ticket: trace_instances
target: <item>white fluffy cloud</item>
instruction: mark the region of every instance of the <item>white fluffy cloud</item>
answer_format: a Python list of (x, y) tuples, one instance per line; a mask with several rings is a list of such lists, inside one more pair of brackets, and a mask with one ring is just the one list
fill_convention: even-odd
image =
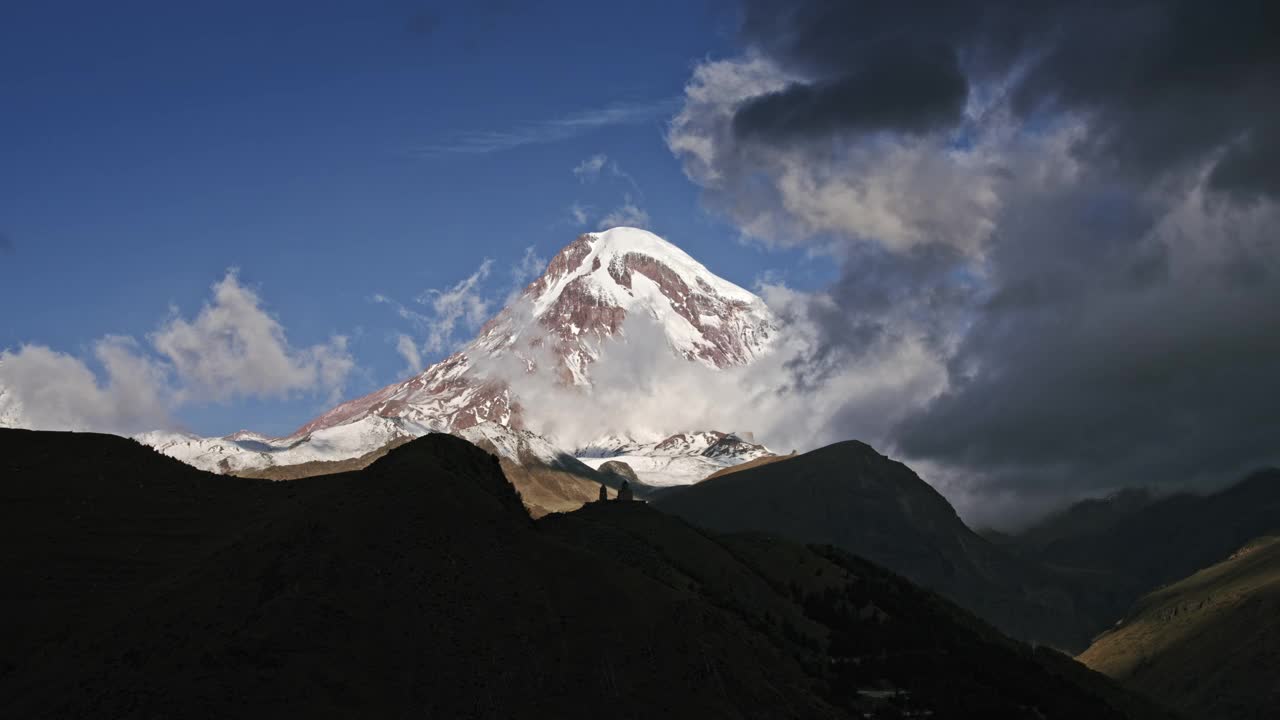
[(241, 285), (235, 272), (230, 272), (213, 287), (214, 298), (191, 321), (175, 314), (149, 337), (154, 349), (171, 364), (179, 380), (178, 401), (199, 400), (223, 401), (241, 397), (283, 397), (292, 392), (325, 389), (338, 394), (354, 364), (347, 350), (345, 337), (335, 336), (327, 343), (299, 349), (291, 346), (279, 321), (264, 310), (256, 293)]
[(629, 316), (617, 341), (605, 341), (598, 359), (590, 365), (591, 385), (566, 387), (555, 371), (556, 359), (535, 349), (526, 357), (472, 358), (480, 375), (505, 380), (520, 401), (526, 426), (565, 447), (578, 447), (610, 432), (655, 440), (674, 432), (701, 429), (749, 431), (778, 451), (807, 450), (846, 438), (847, 427), (858, 427), (860, 437), (870, 440), (882, 439), (886, 421), (892, 422), (938, 393), (945, 380), (945, 369), (918, 338), (883, 347), (862, 357), (810, 368), (811, 373), (821, 375), (821, 382), (795, 382), (790, 367), (797, 363), (812, 364), (822, 333), (807, 313), (810, 303), (823, 300), (776, 284), (758, 289), (773, 309), (786, 319), (776, 338), (774, 350), (748, 366), (716, 370), (674, 354), (656, 320), (642, 314)]
[(169, 421), (169, 406), (163, 369), (137, 353), (136, 343), (126, 338), (107, 337), (94, 344), (94, 355), (105, 368), (105, 381), (101, 381), (83, 360), (41, 345), (22, 345), (15, 351), (0, 351), (0, 416), (10, 424), (33, 429), (131, 432), (161, 426)]
[(82, 359), (35, 343), (0, 352), (0, 417), (9, 424), (45, 429), (74, 429), (127, 433), (169, 425), (171, 412), (181, 405), (246, 397), (280, 398), (296, 392), (324, 392), (336, 397), (354, 366), (343, 336), (335, 336), (327, 343), (299, 349), (289, 345), (282, 325), (263, 308), (257, 294), (242, 285), (233, 270), (213, 286), (213, 297), (192, 320), (173, 313), (150, 337), (150, 349), (127, 337), (107, 336), (94, 343), (93, 354), (101, 368), (101, 377)]

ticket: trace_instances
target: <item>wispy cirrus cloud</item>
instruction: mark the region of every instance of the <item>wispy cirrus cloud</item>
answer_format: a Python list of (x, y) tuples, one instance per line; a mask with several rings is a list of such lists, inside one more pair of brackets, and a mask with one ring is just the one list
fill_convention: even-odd
[(525, 286), (546, 268), (547, 260), (538, 254), (534, 246), (527, 246), (520, 258), (507, 269), (509, 282), (504, 289), (486, 281), (494, 274), (494, 260), (485, 258), (475, 272), (448, 287), (425, 289), (413, 301), (424, 309), (419, 312), (384, 294), (375, 294), (369, 298), (373, 302), (391, 306), (402, 319), (410, 322), (421, 339), (407, 333), (397, 332), (393, 336), (397, 352), (406, 363), (403, 375), (412, 375), (422, 371), (431, 357), (455, 351), (488, 320), (497, 303), (505, 308), (516, 300)]
[(439, 142), (419, 147), (416, 152), (424, 158), (452, 154), (486, 154), (504, 151), (524, 146), (562, 141), (600, 128), (644, 123), (674, 112), (679, 106), (679, 98), (667, 98), (655, 101), (615, 103), (598, 108), (580, 111), (557, 118), (519, 125), (508, 129), (461, 132), (447, 137)]
[(583, 182), (594, 182), (599, 176), (601, 172), (609, 163), (609, 158), (604, 153), (599, 153), (585, 159), (572, 169), (572, 173)]
[(588, 225), (590, 208), (575, 202), (569, 206), (569, 214), (573, 224), (576, 226), (583, 226)]
[(647, 212), (636, 204), (632, 197), (628, 194), (621, 205), (604, 216), (598, 223), (600, 230), (621, 226), (645, 228), (649, 227), (651, 218)]

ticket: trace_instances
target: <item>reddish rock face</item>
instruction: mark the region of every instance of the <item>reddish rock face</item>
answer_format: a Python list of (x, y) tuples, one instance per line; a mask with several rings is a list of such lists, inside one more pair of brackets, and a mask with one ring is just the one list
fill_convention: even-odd
[(536, 297), (540, 296), (555, 282), (579, 267), (581, 261), (591, 252), (591, 236), (585, 233), (565, 247), (552, 259), (543, 275), (526, 287), (522, 295)]
[[(460, 430), (488, 420), (520, 428), (520, 406), (503, 380), (483, 378), (473, 366), (472, 359), (513, 357), (523, 360), (528, 371), (549, 371), (565, 386), (590, 384), (589, 368), (599, 355), (601, 341), (619, 334), (630, 312), (642, 312), (654, 318), (677, 316), (692, 329), (667, 330), (669, 338), (678, 337), (685, 345), (672, 344), (673, 352), (716, 369), (748, 363), (767, 347), (775, 326), (761, 300), (713, 275), (675, 247), (643, 231), (620, 229), (604, 233), (582, 235), (557, 253), (542, 276), (526, 286), (518, 301), (488, 321), (475, 339), (460, 351), (426, 369), (422, 374), (342, 404), (301, 427), (290, 438), (300, 438), (320, 428), (336, 426), (370, 415), (407, 419), (442, 430)], [(628, 232), (640, 242), (629, 244), (625, 233), (621, 242), (611, 233)], [(639, 276), (652, 286), (638, 289)], [(527, 322), (530, 308), (536, 322)], [(549, 360), (555, 366), (538, 368)]]
[[(609, 265), (610, 275), (622, 286), (631, 288), (632, 272), (643, 275), (652, 281), (671, 302), (672, 308), (698, 331), (706, 343), (695, 351), (694, 356), (719, 368), (742, 364), (749, 360), (742, 351), (741, 327), (726, 325), (724, 321), (746, 309), (747, 303), (719, 298), (704, 280), (697, 291), (689, 287), (676, 272), (655, 258), (639, 253), (628, 253)], [(703, 318), (715, 318), (712, 323)]]

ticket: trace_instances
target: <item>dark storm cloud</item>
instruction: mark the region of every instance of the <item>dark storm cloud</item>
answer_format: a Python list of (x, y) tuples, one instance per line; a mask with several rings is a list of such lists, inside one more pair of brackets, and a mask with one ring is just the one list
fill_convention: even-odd
[[(729, 64), (707, 65), (669, 141), (709, 196), (749, 233), (784, 244), (811, 243), (842, 260), (842, 276), (803, 312), (822, 334), (813, 354), (790, 364), (798, 385), (819, 386), (844, 360), (913, 337), (946, 366), (948, 389), (883, 432), (853, 407), (833, 417), (847, 435), (875, 434), (910, 460), (926, 460), (975, 484), (964, 492), (1062, 498), (1127, 485), (1205, 485), (1232, 480), (1251, 467), (1280, 463), (1280, 66), (1280, 3), (1117, 0), (1110, 3), (979, 1), (909, 3), (745, 0), (741, 36), (748, 51), (731, 76)], [(725, 100), (733, 121), (718, 126), (714, 89), (745, 86), (759, 89), (744, 100)], [(756, 57), (782, 69), (786, 84), (757, 82)], [(947, 159), (972, 143), (978, 147), (966, 160)], [(963, 115), (967, 102), (992, 119)]]
[[(1273, 129), (1269, 132), (1246, 136), (1231, 145), (1222, 159), (1215, 167), (1209, 179), (1215, 187), (1242, 197), (1253, 198), (1260, 196), (1280, 197), (1280, 133)], [(1280, 116), (1280, 111), (1266, 111), (1274, 118)]]
[(784, 322), (804, 321), (821, 331), (809, 353), (794, 357), (787, 364), (795, 391), (818, 391), (848, 365), (878, 354), (903, 341), (902, 331), (906, 328), (936, 350), (959, 312), (970, 302), (974, 289), (956, 269), (961, 263), (954, 249), (940, 245), (920, 247), (897, 256), (872, 242), (854, 243), (845, 250), (843, 279), (826, 289), (822, 302), (791, 309), (803, 313), (803, 318), (783, 318)]
[(1280, 21), (1280, 3), (1264, 0), (1236, 0), (1226, 3), (1189, 0), (1119, 0), (1107, 4), (1055, 1), (971, 0), (924, 2), (813, 0), (804, 3), (746, 0), (742, 34), (745, 41), (808, 80), (742, 105), (733, 125), (744, 137), (809, 135), (893, 129), (914, 133), (956, 121), (967, 93), (966, 76), (979, 80), (1007, 77), (1016, 66), (1023, 74), (1010, 88), (1016, 109), (1024, 115), (1069, 110), (1090, 115), (1095, 133), (1078, 149), (1139, 177), (1179, 169), (1229, 145), (1212, 176), (1215, 188), (1242, 196), (1280, 191), (1280, 121), (1280, 43), (1274, 40)]
[(943, 46), (926, 50), (898, 51), (834, 80), (793, 84), (782, 90), (753, 99), (738, 110), (733, 121), (734, 132), (745, 137), (764, 136), (769, 139), (783, 139), (846, 130), (861, 132), (884, 130), (924, 132), (955, 124), (960, 118), (969, 88), (953, 51)]
[[(975, 309), (973, 322), (949, 362), (952, 388), (895, 429), (898, 448), (911, 456), (937, 459), (981, 473), (992, 486), (1061, 494), (1138, 484), (1162, 485), (1213, 484), (1235, 479), (1254, 466), (1280, 462), (1280, 279), (1276, 237), (1233, 223), (1224, 235), (1238, 233), (1248, 241), (1236, 247), (1224, 244), (1193, 266), (1171, 270), (1169, 239), (1155, 225), (1157, 219), (1130, 205), (1102, 210), (1118, 193), (1101, 175), (1082, 182), (1086, 190), (1047, 197), (1017, 199), (1020, 215), (1006, 220), (992, 249), (991, 266), (998, 274), (991, 297)], [(1206, 211), (1210, 217), (1230, 217), (1222, 204)]]

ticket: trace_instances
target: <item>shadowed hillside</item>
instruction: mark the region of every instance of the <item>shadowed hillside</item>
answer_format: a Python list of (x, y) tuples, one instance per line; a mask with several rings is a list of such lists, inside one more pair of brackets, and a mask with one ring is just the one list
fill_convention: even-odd
[(1005, 547), (1063, 573), (1078, 577), (1094, 587), (1110, 618), (1119, 619), (1141, 595), (1214, 564), (1253, 539), (1280, 528), (1280, 469), (1260, 470), (1224, 490), (1206, 495), (1180, 494), (1154, 499), (1134, 490), (1105, 499), (1083, 501), (1004, 541)]
[(407, 443), (361, 471), (282, 483), (208, 475), (115, 436), (0, 431), (0, 453), (7, 465), (0, 491), (0, 579), (8, 589), (0, 617), (0, 705), (16, 717), (306, 716), (819, 718), (894, 717), (944, 709), (1004, 717), (1163, 717), (1144, 702), (1063, 657), (1014, 643), (944, 600), (832, 547), (811, 549), (761, 537), (713, 537), (640, 503), (595, 503), (577, 512), (532, 522), (494, 457), (453, 436), (433, 435)]
[[(499, 456), (504, 475), (515, 486), (532, 517), (540, 517), (549, 513), (570, 511), (597, 499), (601, 485), (611, 488), (611, 497), (624, 478), (620, 478), (609, 472), (594, 470), (573, 458), (567, 456), (558, 460), (554, 465), (535, 457), (509, 458)], [(364, 469), (394, 449), (410, 441), (409, 437), (400, 437), (378, 449), (355, 458), (337, 461), (317, 461), (236, 471), (238, 477), (277, 480), (292, 480)], [(491, 443), (477, 442), (478, 446), (493, 454), (499, 454)]]
[(719, 531), (762, 531), (807, 542), (832, 544), (869, 559), (946, 596), (1015, 637), (1077, 650), (1086, 646), (1093, 633), (1111, 618), (1100, 612), (1093, 594), (1075, 583), (1000, 548), (967, 527), (944, 498), (906, 466), (880, 454), (864, 443), (850, 440), (769, 464), (747, 468), (657, 497), (654, 504), (699, 525)]

